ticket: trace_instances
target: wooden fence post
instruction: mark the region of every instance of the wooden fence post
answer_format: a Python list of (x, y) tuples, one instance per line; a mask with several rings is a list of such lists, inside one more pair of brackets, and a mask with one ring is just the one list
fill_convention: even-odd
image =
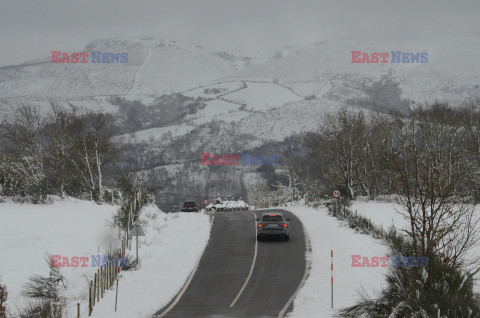
[(94, 282), (90, 281), (89, 294), (89, 315), (87, 316), (91, 316), (92, 308), (92, 285), (93, 283)]
[(108, 288), (108, 261), (104, 270), (105, 282), (105, 290), (109, 289)]
[(101, 270), (97, 269), (97, 275), (98, 279), (97, 284), (97, 302), (98, 304), (100, 297), (99, 299), (100, 293), (100, 271)]
[(109, 287), (112, 286), (113, 282), (113, 270), (112, 265), (113, 265), (111, 261), (110, 264), (110, 283)]
[(96, 289), (97, 287), (97, 275), (95, 272), (94, 278), (93, 293), (93, 298), (92, 305), (95, 306)]
[(104, 268), (103, 271), (103, 288), (104, 292), (106, 288), (106, 281), (105, 283), (106, 273), (106, 268)]
[(80, 305), (81, 304), (77, 303), (77, 318), (80, 318)]
[(103, 300), (104, 284), (103, 270), (103, 266), (101, 266), (100, 269), (101, 285), (100, 284), (101, 288), (100, 286), (101, 292), (101, 297)]

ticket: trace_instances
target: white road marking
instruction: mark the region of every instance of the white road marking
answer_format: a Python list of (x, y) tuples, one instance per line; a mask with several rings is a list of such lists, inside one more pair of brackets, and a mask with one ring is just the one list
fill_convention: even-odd
[(304, 275), (302, 279), (302, 280), (294, 293), (287, 302), (280, 312), (277, 318), (283, 318), (285, 314), (285, 313), (290, 306), (293, 301), (296, 297), (298, 293), (301, 289), (305, 283), (308, 277), (310, 269), (310, 242), (307, 234), (304, 228), (305, 243), (306, 247), (306, 265)]
[[(238, 300), (246, 287), (247, 284), (252, 275), (255, 265), (257, 256), (258, 244), (258, 240), (256, 240), (255, 243), (255, 248), (254, 255), (252, 263), (248, 277), (247, 276), (246, 280), (243, 285), (236, 297), (230, 305), (229, 308), (232, 308)], [(256, 237), (256, 220), (255, 222), (256, 217), (255, 213), (251, 212), (250, 213), (254, 215), (255, 235)]]
[[(202, 256), (200, 256), (197, 261), (194, 268), (191, 273), (182, 289), (175, 299), (173, 303), (163, 312), (159, 315), (154, 316), (154, 317), (159, 318), (164, 317), (179, 301), (188, 287), (192, 280), (198, 268), (198, 266)], [(210, 226), (210, 231), (212, 227), (213, 225), (213, 221), (215, 216), (212, 216)]]

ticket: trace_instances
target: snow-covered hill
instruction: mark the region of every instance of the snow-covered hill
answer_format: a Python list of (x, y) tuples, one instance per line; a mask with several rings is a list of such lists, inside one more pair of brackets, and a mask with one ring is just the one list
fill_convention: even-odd
[[(67, 99), (81, 104), (85, 101), (97, 100), (104, 96), (116, 95), (125, 96), (129, 99), (150, 99), (165, 93), (181, 92), (193, 96), (223, 98), (248, 105), (246, 109), (265, 110), (314, 94), (318, 99), (355, 97), (364, 81), (377, 79), (383, 74), (390, 73), (400, 83), (403, 98), (421, 103), (435, 99), (457, 102), (480, 97), (480, 65), (477, 61), (480, 50), (480, 36), (442, 24), (423, 21), (421, 31), (406, 38), (393, 37), (389, 39), (367, 40), (348, 39), (331, 34), (329, 39), (305, 46), (281, 49), (268, 60), (237, 56), (231, 53), (195, 44), (162, 39), (154, 35), (146, 36), (102, 39), (93, 41), (79, 51), (128, 52), (128, 63), (103, 64), (89, 63), (65, 64), (51, 63), (50, 55), (27, 63), (0, 68), (0, 98), (4, 103), (20, 98), (24, 100), (45, 100), (49, 98)], [(351, 51), (374, 52), (388, 52), (395, 51), (428, 53), (428, 63), (352, 63)], [(250, 83), (247, 88), (237, 91), (245, 80), (272, 82), (275, 78), (288, 90), (272, 84)]]
[[(342, 107), (360, 110), (374, 102), (383, 107), (412, 107), (416, 104), (438, 101), (448, 101), (455, 105), (480, 98), (480, 65), (477, 61), (480, 53), (480, 36), (437, 22), (419, 20), (415, 22), (417, 31), (405, 36), (349, 38), (331, 28), (314, 43), (279, 47), (265, 56), (253, 50), (240, 50), (253, 53), (246, 57), (232, 47), (231, 51), (208, 46), (196, 41), (167, 39), (155, 34), (94, 40), (80, 51), (128, 52), (128, 63), (106, 64), (56, 64), (50, 62), (51, 57), (40, 58), (29, 63), (0, 68), (0, 112), (6, 109), (6, 105), (21, 101), (47, 107), (49, 98), (54, 98), (64, 106), (73, 105), (121, 114), (124, 124), (128, 118), (122, 104), (114, 103), (112, 97), (125, 97), (124, 105), (135, 100), (156, 110), (146, 124), (123, 130), (122, 142), (149, 145), (142, 148), (131, 149), (137, 153), (124, 156), (126, 160), (163, 156), (166, 161), (158, 160), (164, 167), (174, 163), (200, 161), (200, 153), (214, 150), (236, 152), (260, 148), (265, 142), (280, 141), (292, 135), (316, 130), (328, 113), (333, 113)], [(388, 63), (352, 63), (352, 50), (369, 53), (398, 51), (416, 53), (428, 53), (428, 63), (391, 63), (391, 56)], [(175, 104), (171, 100), (199, 101), (193, 110)], [(155, 171), (156, 167), (131, 164), (132, 170)], [(173, 109), (182, 108), (176, 116), (165, 114), (165, 105)], [(166, 104), (158, 107), (159, 100)]]

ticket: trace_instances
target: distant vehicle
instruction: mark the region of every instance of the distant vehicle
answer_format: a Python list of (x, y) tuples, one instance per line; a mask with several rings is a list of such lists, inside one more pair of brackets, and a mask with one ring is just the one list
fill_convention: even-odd
[(250, 206), (240, 198), (237, 200), (234, 199), (230, 200), (224, 200), (222, 201), (219, 199), (216, 200), (215, 203), (207, 205), (206, 207), (207, 211), (219, 212), (220, 211), (246, 211), (250, 209)]
[(288, 228), (290, 219), (284, 217), (283, 213), (279, 212), (267, 212), (263, 213), (260, 219), (256, 218), (257, 224), (257, 240), (259, 241), (266, 237), (281, 237), (288, 241), (289, 239), (289, 233)]
[(186, 201), (188, 202), (184, 202), (181, 209), (181, 212), (198, 212), (198, 208), (197, 204), (193, 201)]

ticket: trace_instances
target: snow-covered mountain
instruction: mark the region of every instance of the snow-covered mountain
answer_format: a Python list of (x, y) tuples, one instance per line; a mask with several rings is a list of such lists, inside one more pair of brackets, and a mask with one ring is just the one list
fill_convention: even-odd
[[(433, 22), (424, 22), (421, 34), (412, 34), (409, 40), (393, 37), (389, 40), (358, 40), (342, 38), (334, 38), (300, 47), (282, 47), (266, 61), (252, 56), (235, 56), (231, 52), (221, 51), (194, 43), (185, 43), (148, 36), (103, 39), (94, 41), (78, 51), (128, 52), (128, 63), (51, 63), (51, 55), (27, 63), (0, 68), (0, 101), (7, 103), (20, 99), (38, 101), (54, 98), (92, 107), (102, 105), (111, 110), (104, 99), (110, 96), (122, 96), (128, 99), (139, 99), (148, 102), (163, 94), (178, 93), (215, 99), (214, 105), (222, 104), (232, 114), (231, 103), (247, 104), (247, 110), (264, 111), (313, 95), (321, 102), (329, 99), (339, 101), (362, 96), (364, 85), (379, 79), (381, 75), (389, 74), (399, 83), (403, 98), (421, 104), (435, 99), (456, 102), (478, 98), (480, 94), (480, 65), (477, 60), (480, 49), (480, 36)], [(352, 50), (370, 53), (397, 51), (428, 54), (428, 63), (352, 63)], [(210, 114), (223, 112), (207, 110)]]
[[(179, 163), (199, 164), (193, 171), (211, 168), (200, 166), (200, 152), (241, 152), (260, 149), (268, 142), (282, 142), (285, 137), (317, 129), (325, 115), (343, 107), (356, 108), (374, 102), (381, 107), (404, 108), (437, 100), (457, 104), (480, 98), (480, 65), (477, 60), (480, 53), (480, 36), (442, 24), (424, 20), (418, 30), (407, 37), (393, 33), (391, 38), (374, 40), (349, 38), (323, 35), (321, 41), (307, 45), (278, 47), (269, 56), (239, 56), (227, 51), (206, 46), (201, 43), (166, 40), (154, 34), (135, 37), (111, 38), (92, 41), (79, 52), (128, 52), (128, 63), (51, 63), (51, 55), (27, 63), (0, 68), (0, 109), (19, 101), (30, 102), (46, 107), (50, 98), (64, 105), (68, 104), (120, 114), (124, 124), (133, 116), (127, 111), (140, 105), (147, 111), (143, 125), (130, 125), (119, 138), (137, 159), (129, 168), (151, 176), (160, 166), (170, 173), (161, 183), (176, 179), (183, 170), (168, 168)], [(352, 51), (389, 53), (388, 63), (352, 63)], [(392, 51), (411, 53), (427, 53), (427, 63), (392, 63)], [(176, 101), (183, 103), (175, 114)]]

